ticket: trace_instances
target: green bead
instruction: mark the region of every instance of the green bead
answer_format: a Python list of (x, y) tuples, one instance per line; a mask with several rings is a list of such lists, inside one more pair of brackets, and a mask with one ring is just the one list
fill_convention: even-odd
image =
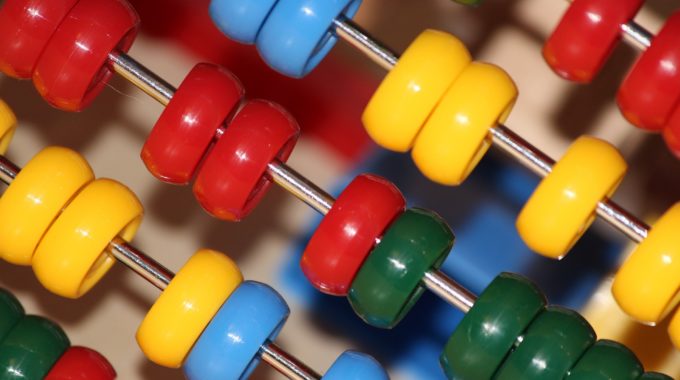
[(524, 277), (509, 273), (502, 273), (493, 280), (481, 294), (473, 306), (458, 326), (448, 341), (440, 358), (440, 362), (448, 379), (490, 379), (508, 354), (519, 336), (523, 333), (537, 315), (545, 308), (546, 300), (543, 294), (534, 284)]
[(643, 372), (643, 368), (635, 354), (626, 347), (616, 342), (607, 340), (600, 340), (590, 347), (571, 370), (565, 380), (607, 380), (611, 379), (622, 380), (636, 380)]
[(477, 6), (481, 4), (484, 1), (482, 0), (453, 0), (456, 2), (460, 4), (467, 5)]
[(425, 273), (433, 269), (438, 269), (448, 254), (453, 244), (454, 235), (444, 220), (433, 211), (414, 208), (405, 211), (389, 227), (379, 243), (369, 255), (353, 280), (348, 296), (349, 302), (357, 314), (366, 322), (379, 328), (393, 328), (405, 315), (419, 298), (424, 290), (422, 282)]
[(516, 349), (512, 352), (501, 366), (496, 375), (497, 380), (514, 380), (518, 379), (529, 380), (543, 379), (547, 380), (562, 379), (574, 365), (586, 350), (595, 342), (596, 336), (591, 326), (584, 318), (574, 311), (558, 307), (551, 306), (537, 316), (527, 329)]
[(20, 320), (0, 344), (0, 379), (5, 380), (23, 379), (27, 380), (42, 379), (70, 345), (69, 340), (61, 328), (52, 322), (41, 317), (29, 315)]
[(19, 302), (11, 293), (4, 289), (0, 288), (0, 342), (2, 342), (5, 337), (24, 315), (24, 310)]
[(673, 378), (664, 374), (659, 373), (655, 372), (646, 372), (637, 379), (640, 380), (673, 380)]

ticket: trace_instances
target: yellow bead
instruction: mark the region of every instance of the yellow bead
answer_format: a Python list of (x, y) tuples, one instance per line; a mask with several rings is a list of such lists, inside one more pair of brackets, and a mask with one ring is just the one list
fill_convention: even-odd
[(678, 309), (672, 318), (670, 323), (668, 327), (668, 332), (670, 336), (671, 341), (676, 349), (680, 350), (680, 309)]
[(116, 260), (106, 252), (109, 242), (117, 236), (129, 242), (134, 236), (141, 222), (143, 209), (138, 199), (128, 188), (117, 182), (107, 179), (98, 179), (88, 184), (71, 202), (48, 230), (38, 247), (33, 258), (33, 270), (40, 282), (49, 290), (56, 294), (69, 298), (77, 298), (85, 294), (105, 275)]
[(470, 55), (463, 43), (455, 37), (447, 33), (433, 30), (426, 30), (417, 37), (400, 58), (398, 62), (385, 78), (369, 102), (362, 116), (364, 125), (369, 135), (380, 145), (387, 149), (404, 152), (410, 149), (417, 134), (448, 88), (463, 70), (471, 61)]
[(243, 280), (242, 275), (237, 265), (227, 256), (215, 251), (204, 249), (195, 253), (174, 278), (152, 307), (139, 328), (136, 337), (141, 349), (149, 359), (157, 364), (172, 368), (179, 368), (196, 341), (221, 306)]
[(625, 174), (627, 167), (626, 163), (616, 148), (604, 141), (592, 137), (584, 136), (576, 140), (569, 148), (560, 161), (555, 164), (550, 174), (546, 176), (536, 189), (518, 216), (516, 226), (525, 243), (533, 250), (549, 258), (560, 259), (566, 254), (594, 220), (598, 202), (614, 192)]
[(15, 131), (17, 121), (15, 115), (6, 103), (0, 99), (0, 155), (5, 154), (7, 150)]
[(64, 207), (82, 187), (94, 179), (94, 174), (85, 159), (77, 153), (69, 149), (58, 147), (48, 147), (39, 153), (25, 166), (0, 199), (0, 258), (17, 265), (30, 265), (36, 248), (45, 233)]
[(464, 181), (486, 152), (491, 144), (490, 128), (507, 118), (517, 97), (518, 92), (514, 83), (507, 73), (496, 66), (490, 64), (473, 62), (467, 67), (453, 83), (431, 115), (415, 141), (412, 156), (419, 169), (431, 180), (446, 185), (457, 185)]
[(680, 203), (676, 203), (653, 225), (646, 238), (642, 241), (625, 261), (614, 278), (612, 289), (613, 294), (617, 302), (623, 310), (633, 318), (641, 322), (650, 323), (656, 323), (662, 320), (678, 302), (680, 295), (680, 233)]

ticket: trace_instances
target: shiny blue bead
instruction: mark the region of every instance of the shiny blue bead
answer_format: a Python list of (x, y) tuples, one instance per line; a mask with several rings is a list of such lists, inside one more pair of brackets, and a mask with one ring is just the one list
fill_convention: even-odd
[(322, 378), (322, 380), (389, 380), (388, 374), (376, 360), (370, 356), (359, 352), (351, 351), (346, 351), (333, 363), (331, 367)]
[(212, 0), (209, 7), (210, 15), (214, 23), (222, 33), (231, 39), (247, 44), (254, 44), (257, 36), (267, 17), (277, 2), (277, 0)]
[(276, 291), (267, 285), (252, 281), (245, 281), (233, 292), (214, 317), (197, 341), (184, 364), (184, 372), (188, 380), (205, 380), (246, 379), (260, 362), (259, 350), (262, 345), (274, 340), (286, 321), (290, 311), (286, 303)]
[(262, 57), (275, 70), (285, 75), (298, 78), (304, 76), (317, 66), (332, 48), (337, 39), (333, 31), (333, 21), (340, 16), (350, 18), (357, 12), (362, 0), (279, 0), (267, 18), (257, 36), (256, 45)]

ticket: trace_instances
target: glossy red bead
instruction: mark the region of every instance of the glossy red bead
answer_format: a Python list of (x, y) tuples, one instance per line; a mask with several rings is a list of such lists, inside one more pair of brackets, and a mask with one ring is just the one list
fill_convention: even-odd
[(108, 54), (115, 51), (127, 52), (136, 36), (139, 22), (138, 15), (125, 0), (89, 0), (77, 2), (59, 26), (39, 58), (33, 74), (33, 81), (40, 94), (53, 106), (68, 111), (79, 111), (86, 107), (101, 91), (112, 75), (112, 71), (108, 63)]
[(197, 167), (204, 155), (220, 126), (233, 111), (243, 97), (244, 91), (242, 84), (231, 72), (217, 65), (202, 63), (195, 66), (182, 83), (156, 123), (143, 148), (141, 156), (149, 171), (158, 178), (166, 182), (178, 184), (187, 184), (193, 177)]
[(680, 107), (676, 107), (676, 108), (671, 115), (663, 131), (662, 135), (665, 142), (669, 150), (676, 158), (680, 159)]
[(291, 152), (299, 134), (299, 127), (295, 120), (279, 105), (263, 100), (253, 100), (248, 102), (239, 110), (209, 154), (199, 171), (193, 189), (195, 195), (202, 207), (211, 214), (221, 219), (233, 221), (238, 221), (248, 215), (265, 193), (270, 184), (265, 174), (268, 164), (275, 158), (285, 163)]
[(680, 12), (676, 12), (669, 17), (662, 29), (653, 40), (651, 45), (640, 57), (620, 87), (617, 97), (618, 104), (625, 117), (633, 124), (641, 128), (654, 131), (659, 131), (664, 128), (672, 112), (676, 107), (680, 98)]
[(555, 72), (566, 79), (583, 83), (590, 82), (599, 71), (620, 38), (621, 32), (621, 25), (631, 21), (643, 4), (643, 0), (574, 0), (544, 46), (543, 53), (544, 58)]
[(72, 346), (64, 353), (51, 369), (44, 380), (112, 380), (116, 378), (117, 374), (112, 366), (105, 357), (96, 351), (84, 347)]
[(393, 220), (404, 211), (405, 203), (404, 198), (396, 186), (384, 178), (372, 175), (362, 174), (354, 179), (339, 196), (328, 213), (316, 229), (305, 250), (301, 262), (302, 270), (314, 287), (325, 293), (342, 296), (346, 295), (356, 274), (380, 237)]
[(78, 0), (54, 0), (50, 1), (38, 0), (6, 0), (0, 9), (0, 71), (12, 77), (23, 79), (31, 78), (35, 66), (40, 55), (57, 28)]

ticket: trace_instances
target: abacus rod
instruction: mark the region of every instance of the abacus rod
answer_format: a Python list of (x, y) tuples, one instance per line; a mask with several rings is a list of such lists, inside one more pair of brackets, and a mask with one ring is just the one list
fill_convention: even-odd
[(176, 91), (174, 87), (158, 76), (153, 72), (126, 54), (118, 51), (109, 53), (109, 62), (115, 72), (133, 84), (147, 94), (166, 107)]
[(465, 313), (467, 313), (472, 307), (477, 299), (476, 295), (469, 291), (455, 281), (439, 271), (427, 271), (423, 279), (423, 282), (428, 289), (449, 303)]
[(14, 180), (20, 171), (20, 169), (12, 162), (5, 157), (0, 154), (0, 181), (8, 185)]
[(398, 56), (375, 39), (370, 37), (361, 27), (352, 20), (343, 16), (340, 16), (332, 22), (336, 27), (335, 31), (337, 35), (372, 59), (376, 63), (388, 71), (398, 63)]
[(320, 375), (305, 365), (296, 358), (284, 351), (271, 341), (260, 347), (260, 357), (278, 372), (291, 379), (306, 380), (317, 380), (321, 379), (321, 375)]
[(132, 246), (119, 237), (115, 237), (109, 244), (107, 248), (109, 253), (119, 261), (138, 274), (160, 290), (165, 290), (174, 277), (173, 273), (162, 265), (136, 248)]
[(327, 214), (330, 210), (334, 201), (333, 197), (290, 167), (278, 161), (269, 162), (267, 172), (268, 176), (271, 180), (308, 205), (323, 215)]

